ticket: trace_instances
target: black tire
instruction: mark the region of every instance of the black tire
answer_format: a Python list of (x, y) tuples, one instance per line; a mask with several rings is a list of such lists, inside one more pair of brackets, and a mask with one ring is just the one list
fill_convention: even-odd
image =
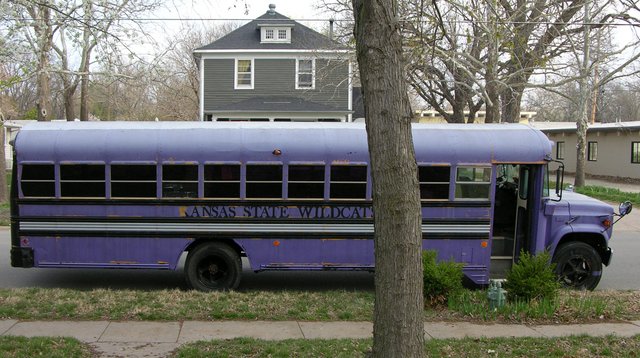
[(602, 271), (602, 259), (596, 250), (591, 246), (582, 242), (571, 242), (560, 247), (556, 252), (552, 261), (556, 264), (555, 271), (561, 284), (566, 287), (581, 290), (591, 290), (595, 289), (601, 279)]
[(185, 265), (185, 275), (187, 283), (191, 288), (200, 291), (221, 291), (232, 290), (238, 287), (241, 278), (242, 268), (241, 260), (239, 256), (232, 248), (225, 244), (217, 242), (209, 242), (200, 245), (190, 251), (187, 257)]

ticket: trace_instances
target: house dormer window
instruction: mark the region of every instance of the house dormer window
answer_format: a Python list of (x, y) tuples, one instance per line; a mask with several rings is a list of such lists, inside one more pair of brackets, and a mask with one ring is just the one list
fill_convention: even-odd
[(296, 89), (315, 89), (315, 59), (296, 59)]
[(280, 26), (275, 26), (259, 25), (261, 34), (261, 43), (291, 43), (291, 26), (284, 25)]
[(274, 32), (275, 32), (274, 29), (265, 29), (265, 41), (271, 41), (275, 39)]

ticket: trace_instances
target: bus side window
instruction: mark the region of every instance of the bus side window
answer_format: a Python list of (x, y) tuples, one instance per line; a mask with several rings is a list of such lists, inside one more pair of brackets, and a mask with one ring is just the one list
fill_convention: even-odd
[(330, 188), (330, 199), (358, 199), (362, 200), (366, 199), (367, 175), (367, 165), (331, 165)]
[(476, 200), (481, 199), (488, 200), (489, 198), (491, 179), (491, 167), (469, 167), (459, 166), (457, 169), (456, 178), (455, 199), (474, 199)]
[(282, 164), (248, 164), (246, 167), (246, 198), (273, 199), (282, 199)]
[(325, 170), (325, 165), (288, 165), (288, 199), (324, 199)]
[(65, 198), (74, 197), (86, 197), (105, 198), (105, 166), (93, 164), (60, 164), (61, 197)]
[(213, 164), (204, 166), (204, 198), (231, 198), (240, 199), (240, 164)]
[(20, 183), (23, 196), (26, 197), (55, 197), (55, 172), (53, 164), (22, 164), (21, 180)]
[(156, 186), (157, 180), (156, 169), (156, 165), (147, 165), (111, 164), (111, 197), (118, 198), (157, 198)]
[(198, 166), (193, 164), (166, 164), (162, 166), (162, 196), (166, 198), (198, 198)]
[(450, 176), (450, 166), (418, 166), (418, 174), (420, 186), (420, 195), (422, 200), (446, 200), (449, 198)]

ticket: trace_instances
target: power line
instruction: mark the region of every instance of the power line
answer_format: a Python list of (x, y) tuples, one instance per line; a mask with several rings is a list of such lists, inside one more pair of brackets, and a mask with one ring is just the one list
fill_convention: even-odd
[[(272, 22), (276, 23), (285, 21), (308, 22), (351, 22), (354, 20), (348, 19), (318, 18), (290, 18), (285, 20), (267, 19), (229, 18), (178, 18), (174, 17), (154, 18), (142, 18), (123, 17), (115, 19), (105, 18), (94, 18), (93, 21), (102, 21), (106, 20), (142, 22), (171, 21), (197, 22), (208, 21), (227, 21), (250, 22), (256, 20), (262, 22)], [(580, 21), (572, 22), (563, 22), (545, 21), (541, 22), (531, 21), (500, 21), (494, 22), (483, 20), (476, 21), (466, 20), (445, 20), (444, 22), (448, 24), (487, 24), (510, 25), (526, 25), (530, 24), (553, 25), (569, 25), (574, 24), (582, 26), (609, 26), (632, 27), (640, 27), (640, 23), (636, 24), (632, 23), (594, 22), (585, 23)], [(44, 19), (34, 18), (6, 18), (7, 21), (39, 21)], [(417, 21), (411, 20), (400, 20), (400, 22), (416, 23), (415, 22), (430, 23), (433, 21), (427, 20), (421, 20)]]

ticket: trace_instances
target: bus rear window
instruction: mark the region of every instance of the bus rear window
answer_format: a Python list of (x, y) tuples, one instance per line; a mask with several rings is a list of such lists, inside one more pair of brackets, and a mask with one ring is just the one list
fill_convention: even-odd
[(60, 171), (61, 197), (65, 198), (80, 197), (86, 197), (105, 198), (105, 166), (101, 164), (60, 164)]
[(418, 172), (420, 188), (420, 195), (422, 200), (445, 200), (449, 198), (450, 176), (450, 166), (418, 166)]
[(236, 164), (213, 164), (204, 166), (204, 198), (240, 198), (240, 165)]
[(20, 183), (23, 196), (26, 197), (55, 197), (55, 172), (53, 164), (22, 164), (21, 181)]
[(325, 170), (325, 165), (289, 165), (288, 170), (288, 199), (324, 199)]
[(331, 168), (330, 197), (333, 199), (366, 199), (367, 175), (367, 166), (363, 165), (333, 165)]
[(198, 198), (198, 166), (193, 164), (166, 164), (162, 166), (162, 196), (166, 198)]
[(455, 195), (456, 199), (475, 199), (477, 200), (482, 199), (489, 200), (491, 173), (491, 167), (458, 167), (456, 174), (456, 182)]
[(157, 176), (156, 173), (156, 165), (132, 165), (116, 164), (111, 166), (111, 196), (117, 198), (157, 198), (156, 185)]
[(277, 199), (282, 198), (282, 165), (278, 164), (274, 165), (251, 164), (246, 166), (246, 198), (254, 198), (267, 199), (265, 198)]

